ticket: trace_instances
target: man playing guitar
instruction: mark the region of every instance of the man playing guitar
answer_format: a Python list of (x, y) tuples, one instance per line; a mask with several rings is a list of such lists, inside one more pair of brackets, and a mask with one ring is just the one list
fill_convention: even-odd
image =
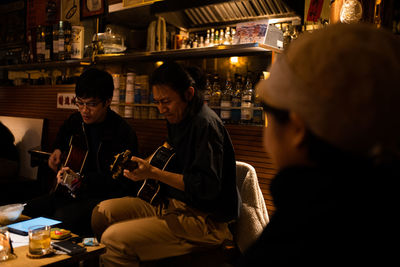
[(217, 246), (226, 240), (233, 239), (228, 227), (228, 222), (237, 219), (239, 203), (236, 185), (236, 165), (233, 147), (229, 135), (218, 117), (208, 106), (203, 104), (202, 90), (204, 90), (204, 78), (197, 69), (186, 69), (175, 63), (165, 63), (153, 73), (150, 83), (152, 87), (154, 100), (160, 112), (167, 119), (168, 135), (168, 144), (173, 148), (175, 155), (165, 169), (153, 166), (152, 162), (134, 156), (130, 159), (138, 164), (138, 168), (131, 170), (124, 169), (124, 175), (134, 181), (141, 181), (151, 179), (161, 183), (161, 194), (165, 200), (153, 205), (140, 197), (128, 197), (103, 201), (94, 210), (92, 216), (92, 228), (96, 235), (107, 248), (106, 252), (102, 257), (102, 265), (107, 266), (139, 266), (139, 262), (186, 254), (196, 249)]
[(110, 109), (114, 86), (112, 77), (109, 73), (94, 68), (90, 68), (83, 72), (77, 82), (75, 90), (78, 112), (73, 113), (64, 123), (58, 132), (54, 146), (55, 149), (48, 161), (49, 167), (57, 173), (56, 190), (48, 195), (28, 202), (24, 212), (30, 216), (47, 216), (54, 217), (62, 221), (64, 227), (78, 234), (91, 234), (90, 221), (91, 212), (97, 203), (105, 199), (133, 194), (136, 189), (135, 183), (126, 178), (112, 179), (109, 167), (114, 155), (128, 149), (135, 155), (137, 154), (137, 141), (136, 134), (123, 118)]

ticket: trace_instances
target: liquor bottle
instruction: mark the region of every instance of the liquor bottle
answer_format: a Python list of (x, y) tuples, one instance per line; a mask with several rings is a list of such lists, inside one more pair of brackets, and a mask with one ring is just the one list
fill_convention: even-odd
[(231, 112), (232, 102), (233, 90), (230, 75), (228, 72), (224, 90), (222, 91), (221, 100), (221, 118), (224, 123), (231, 123)]
[(45, 10), (46, 14), (46, 23), (49, 24), (53, 24), (56, 22), (57, 16), (57, 4), (55, 0), (48, 0), (46, 6)]
[(36, 31), (35, 29), (31, 29), (27, 31), (27, 41), (29, 49), (28, 53), (29, 57), (29, 62), (32, 63), (36, 61), (36, 37), (35, 39), (36, 33), (35, 35)]
[(229, 25), (227, 28), (226, 26), (225, 35), (225, 36), (223, 44), (226, 45), (231, 45), (232, 43), (232, 41), (230, 28)]
[(221, 96), (221, 90), (219, 82), (219, 78), (217, 74), (214, 77), (214, 79), (212, 87), (212, 93), (210, 99), (210, 105), (214, 111), (218, 116), (220, 116), (220, 112)]
[(239, 41), (235, 40), (236, 33), (236, 29), (234, 28), (232, 28), (231, 33), (231, 40), (232, 40), (231, 44), (237, 44), (238, 42)]
[(219, 37), (218, 44), (221, 45), (224, 43), (225, 38), (225, 34), (223, 29), (221, 29), (219, 35)]
[[(256, 93), (255, 95), (254, 100), (254, 107), (256, 108), (258, 108), (253, 111), (253, 123), (261, 125), (263, 120), (263, 112), (261, 107), (262, 107), (260, 98), (259, 97)], [(263, 79), (264, 81), (264, 76), (262, 72), (259, 77), (259, 81), (260, 83)]]
[(52, 50), (53, 42), (52, 37), (53, 33), (52, 27), (51, 25), (47, 25), (46, 27), (45, 25), (45, 61), (50, 61), (52, 58)]
[(209, 75), (207, 75), (206, 82), (205, 90), (204, 95), (204, 103), (208, 105), (209, 105), (211, 94), (212, 96), (212, 87), (210, 82)]
[(241, 119), (242, 123), (247, 124), (252, 122), (253, 116), (253, 109), (252, 111), (254, 98), (252, 84), (249, 76), (248, 74), (246, 81), (245, 89), (242, 94), (241, 103)]
[(204, 40), (204, 36), (200, 36), (200, 39), (198, 45), (199, 48), (204, 47), (205, 47)]
[(41, 63), (45, 61), (45, 27), (40, 25), (37, 28), (36, 48), (37, 62)]
[(214, 30), (215, 32), (214, 28), (211, 28), (211, 32), (210, 37), (209, 46), (213, 46), (214, 44), (215, 35)]
[(192, 48), (197, 48), (199, 43), (199, 41), (198, 34), (195, 34), (193, 40), (192, 44)]
[(219, 32), (217, 29), (215, 32), (213, 44), (215, 45), (219, 45)]
[(58, 54), (58, 60), (64, 60), (65, 58), (65, 36), (64, 34), (65, 24), (66, 26), (65, 21), (59, 21), (58, 25), (58, 50), (57, 48)]
[(204, 42), (204, 47), (206, 47), (210, 46), (210, 29), (207, 30), (206, 38)]
[(58, 23), (54, 24), (53, 25), (53, 47), (52, 60), (54, 61), (58, 61), (59, 59), (59, 25)]
[(70, 22), (66, 21), (64, 21), (64, 59), (67, 60), (71, 59), (72, 51), (72, 45), (71, 41), (72, 33), (72, 27)]
[(238, 124), (240, 123), (241, 115), (241, 108), (240, 110), (241, 102), (241, 95), (242, 89), (241, 76), (236, 74), (234, 75), (236, 76), (235, 81), (234, 92), (232, 98), (232, 102), (231, 119), (232, 123)]

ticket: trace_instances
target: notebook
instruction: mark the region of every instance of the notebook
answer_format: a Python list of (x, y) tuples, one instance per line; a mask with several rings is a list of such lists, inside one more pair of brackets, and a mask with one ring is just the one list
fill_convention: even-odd
[(61, 223), (61, 221), (56, 220), (43, 217), (39, 217), (37, 218), (31, 219), (7, 225), (8, 230), (13, 233), (25, 236), (28, 235), (28, 228), (32, 226), (39, 225), (48, 225), (50, 226), (55, 225)]

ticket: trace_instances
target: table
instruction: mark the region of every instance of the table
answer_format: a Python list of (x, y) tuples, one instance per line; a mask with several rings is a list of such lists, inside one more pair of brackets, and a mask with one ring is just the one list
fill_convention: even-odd
[(78, 262), (84, 260), (92, 259), (99, 256), (105, 252), (105, 246), (101, 244), (98, 246), (87, 246), (87, 252), (76, 255), (70, 256), (65, 254), (59, 255), (54, 255), (49, 257), (38, 259), (31, 259), (26, 256), (28, 251), (28, 246), (24, 246), (18, 247), (14, 249), (14, 254), (17, 256), (1, 263), (1, 267), (6, 267), (10, 266), (15, 267), (23, 267), (46, 266), (53, 266), (64, 265)]

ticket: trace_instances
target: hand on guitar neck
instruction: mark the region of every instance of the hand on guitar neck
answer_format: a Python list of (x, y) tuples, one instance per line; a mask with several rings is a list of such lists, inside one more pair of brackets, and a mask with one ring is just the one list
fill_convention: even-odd
[(140, 189), (137, 196), (150, 203), (156, 205), (162, 201), (159, 193), (161, 188), (159, 181), (166, 183), (179, 189), (183, 190), (184, 186), (183, 181), (183, 175), (171, 173), (163, 171), (175, 154), (174, 149), (166, 143), (164, 145), (159, 147), (147, 161), (140, 158), (132, 156), (129, 150), (126, 151), (115, 156), (115, 160), (110, 169), (113, 174), (113, 178), (118, 178), (123, 172), (124, 176), (134, 181), (143, 181), (142, 187)]

